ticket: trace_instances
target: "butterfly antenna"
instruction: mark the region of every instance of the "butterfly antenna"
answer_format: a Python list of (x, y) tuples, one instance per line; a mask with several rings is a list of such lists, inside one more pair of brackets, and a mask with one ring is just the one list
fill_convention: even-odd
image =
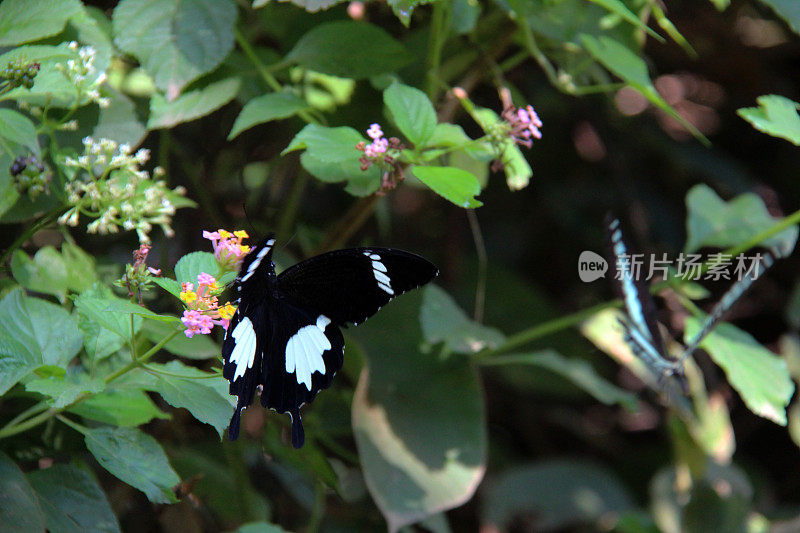
[[(700, 330), (689, 343), (686, 349), (679, 359), (675, 363), (676, 367), (694, 353), (704, 339), (716, 325), (722, 317), (750, 286), (766, 272), (774, 263), (774, 257), (772, 253), (767, 252), (761, 259), (751, 267), (750, 271), (746, 272), (743, 278), (737, 282), (727, 291), (709, 314)], [(755, 275), (751, 276), (746, 275), (753, 270)]]
[(242, 206), (245, 216), (245, 220), (250, 229), (250, 233), (254, 235), (258, 233), (253, 225), (250, 220), (249, 215), (247, 211), (246, 202), (242, 202)]

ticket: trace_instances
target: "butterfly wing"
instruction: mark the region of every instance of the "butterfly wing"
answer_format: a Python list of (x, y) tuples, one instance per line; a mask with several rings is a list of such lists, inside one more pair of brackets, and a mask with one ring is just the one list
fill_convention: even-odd
[(384, 248), (355, 248), (334, 251), (313, 257), (290, 268), (278, 276), (277, 285), (279, 292), (299, 306), (315, 310), (331, 319), (334, 323), (342, 325), (349, 323), (359, 324), (374, 314), (396, 296), (425, 284), (438, 274), (436, 266), (420, 256), (400, 250)]
[(631, 260), (633, 254), (624, 239), (619, 220), (609, 216), (606, 222), (611, 274), (615, 290), (624, 303), (626, 314), (626, 320), (623, 324), (625, 331), (625, 338), (635, 354), (652, 368), (661, 373), (666, 372), (671, 373), (675, 370), (673, 362), (666, 357), (666, 350), (658, 327), (656, 307), (647, 287), (633, 272)]

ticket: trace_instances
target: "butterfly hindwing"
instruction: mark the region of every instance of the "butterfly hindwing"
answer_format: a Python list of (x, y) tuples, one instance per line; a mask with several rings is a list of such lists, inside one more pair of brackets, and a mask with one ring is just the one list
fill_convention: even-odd
[(399, 250), (383, 248), (354, 248), (334, 251), (313, 257), (290, 268), (278, 276), (278, 289), (299, 305), (307, 306), (323, 313), (336, 323), (343, 325), (347, 323), (359, 324), (374, 314), (396, 296), (425, 284), (438, 274), (434, 265), (420, 256)]

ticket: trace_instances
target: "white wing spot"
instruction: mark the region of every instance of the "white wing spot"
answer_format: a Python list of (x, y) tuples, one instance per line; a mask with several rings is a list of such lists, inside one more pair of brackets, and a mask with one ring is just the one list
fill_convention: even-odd
[(386, 273), (388, 271), (385, 265), (381, 261), (381, 256), (370, 251), (366, 251), (362, 253), (368, 257), (371, 261), (374, 276), (379, 286), (382, 290), (390, 295), (395, 295), (394, 291), (391, 286), (391, 281), (389, 277)]
[(247, 272), (241, 281), (243, 282), (250, 278), (260, 264), (265, 255), (269, 252), (271, 248), (274, 243), (274, 239), (270, 239), (265, 245), (258, 253), (256, 257), (253, 261), (248, 267)]
[(319, 315), (315, 324), (302, 327), (287, 342), (285, 354), (285, 369), (287, 373), (296, 373), (297, 384), (304, 384), (310, 392), (312, 387), (312, 376), (314, 372), (326, 373), (325, 364), (322, 356), (325, 351), (331, 349), (331, 344), (324, 332), (326, 328), (332, 321), (324, 315)]
[(229, 360), (237, 366), (232, 380), (235, 381), (241, 376), (243, 376), (248, 368), (252, 368), (254, 361), (257, 346), (256, 337), (252, 323), (248, 317), (244, 317), (233, 330), (232, 335), (236, 343)]

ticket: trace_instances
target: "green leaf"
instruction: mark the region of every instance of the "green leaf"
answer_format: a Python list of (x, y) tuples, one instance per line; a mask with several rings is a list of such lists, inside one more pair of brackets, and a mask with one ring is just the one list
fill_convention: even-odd
[[(705, 246), (725, 248), (742, 244), (758, 234), (772, 227), (781, 220), (770, 215), (762, 199), (754, 193), (745, 193), (727, 202), (723, 201), (711, 188), (704, 184), (699, 184), (692, 188), (687, 195), (686, 201), (687, 209), (687, 240), (684, 251), (688, 253), (693, 252)], [(762, 246), (777, 248), (785, 257), (793, 250), (798, 237), (798, 226), (794, 225), (762, 242)]]
[[(190, 359), (198, 359), (196, 360), (208, 359), (220, 356), (221, 351), (218, 345), (206, 335), (195, 335), (190, 339), (183, 334), (179, 334), (173, 338), (163, 346), (163, 349), (175, 355)], [(150, 341), (157, 344), (175, 330), (174, 326), (166, 323), (153, 321), (146, 321), (143, 328), (143, 332)], [(180, 327), (181, 332), (186, 328)]]
[[(115, 304), (129, 303), (117, 297), (107, 287), (97, 284), (93, 288), (83, 292), (75, 300), (75, 306), (79, 314), (94, 323), (126, 340), (136, 333), (141, 326), (142, 320), (141, 316), (134, 315), (131, 323), (131, 313), (115, 312)], [(92, 342), (96, 342), (100, 332), (93, 334)]]
[(162, 94), (154, 94), (150, 102), (150, 109), (151, 113), (147, 125), (148, 129), (168, 128), (184, 122), (188, 122), (207, 115), (231, 101), (237, 94), (241, 84), (240, 80), (233, 78), (210, 84), (206, 87), (183, 94), (172, 101), (168, 101)]
[[(794, 385), (789, 374), (786, 361), (760, 345), (752, 336), (728, 323), (721, 323), (700, 344), (709, 354), (716, 364), (723, 368), (730, 384), (734, 387), (750, 410), (758, 415), (785, 426), (787, 422), (785, 409), (794, 391)], [(700, 325), (699, 321), (693, 318), (687, 318), (684, 338), (686, 342), (699, 331)]]
[(198, 283), (197, 278), (199, 274), (204, 273), (214, 276), (218, 273), (220, 268), (214, 254), (207, 252), (202, 252), (192, 252), (181, 257), (175, 265), (175, 272), (178, 283), (188, 282), (193, 284), (196, 290)]
[(84, 393), (95, 394), (101, 392), (105, 387), (105, 381), (101, 378), (91, 378), (88, 374), (82, 373), (68, 373), (62, 377), (50, 377), (31, 380), (25, 383), (26, 390), (39, 393), (46, 396), (49, 396), (51, 405), (56, 408), (62, 408), (74, 402), (78, 396)]
[(453, 167), (443, 167), (421, 166), (413, 166), (413, 173), (419, 180), (441, 196), (460, 207), (469, 209), (483, 206), (482, 202), (473, 198), (481, 192), (480, 184), (475, 176), (463, 170)]
[(592, 2), (601, 6), (610, 12), (619, 16), (629, 23), (643, 30), (660, 42), (664, 43), (664, 39), (656, 32), (651, 29), (640, 19), (638, 15), (629, 10), (627, 6), (620, 0), (589, 0)]
[(614, 472), (593, 463), (576, 459), (543, 461), (526, 465), (518, 465), (502, 474), (486, 488), (481, 509), (482, 524), (487, 528), (500, 531), (508, 529), (515, 518), (523, 516), (536, 516), (537, 529), (545, 531), (587, 528), (591, 530), (603, 528), (602, 523), (609, 516), (616, 516), (635, 507), (625, 486)]
[(756, 98), (759, 107), (752, 108), (741, 108), (736, 111), (741, 117), (749, 122), (758, 130), (772, 136), (785, 139), (796, 145), (800, 145), (800, 117), (798, 113), (798, 103), (780, 95), (767, 95)]
[(0, 5), (0, 46), (11, 46), (38, 40), (57, 34), (63, 29), (69, 18), (81, 12), (83, 8), (82, 4), (77, 0), (54, 0), (46, 2), (32, 2), (24, 0), (4, 0)]
[(352, 334), (369, 348), (367, 368), (361, 374), (353, 401), (352, 413), (353, 429), (368, 489), (393, 531), (431, 515), (460, 505), (471, 498), (485, 471), (487, 441), (482, 389), (477, 374), (467, 358), (439, 358), (419, 352), (418, 345), (422, 335), (417, 318), (421, 301), (420, 295), (412, 293), (393, 302)]
[(279, 119), (291, 117), (299, 112), (309, 108), (309, 104), (304, 100), (289, 92), (263, 94), (247, 102), (237, 117), (227, 140), (231, 140), (240, 134), (256, 125)]
[(182, 291), (181, 284), (177, 280), (169, 278), (163, 277), (152, 277), (151, 279), (154, 283), (174, 296), (178, 298)]
[(19, 284), (32, 291), (54, 295), (64, 300), (69, 284), (67, 266), (60, 253), (53, 246), (47, 246), (37, 251), (32, 260), (23, 250), (16, 250), (12, 256), (11, 265), (12, 274)]
[(26, 296), (22, 290), (13, 290), (0, 303), (0, 336), (11, 335), (25, 346), (28, 353), (28, 360), (39, 366), (43, 364), (56, 366), (64, 368), (78, 352), (83, 344), (76, 320), (62, 307), (40, 299)]
[(495, 348), (504, 342), (505, 336), (498, 329), (485, 326), (469, 319), (450, 296), (438, 286), (432, 284), (423, 288), (423, 300), (419, 319), (426, 342), (433, 343), (443, 342), (452, 351), (458, 353), (474, 353), (486, 348)]
[(27, 478), (19, 468), (10, 458), (0, 451), (0, 523), (7, 527), (13, 525), (13, 531), (21, 533), (40, 533), (45, 530), (45, 520), (36, 495)]
[[(13, 142), (19, 144), (32, 150), (34, 154), (39, 155), (40, 151), (37, 135), (34, 123), (26, 116), (14, 110), (13, 109), (0, 109), (0, 136)], [(0, 4), (0, 11), (2, 7)]]
[(347, 181), (346, 191), (357, 196), (366, 196), (376, 191), (380, 184), (380, 176), (378, 168), (374, 166), (363, 172), (359, 160), (363, 153), (356, 149), (356, 145), (365, 139), (355, 130), (348, 127), (339, 127), (333, 128), (309, 124), (298, 133), (287, 148), (283, 151), (282, 155), (298, 149), (306, 149), (300, 159), (303, 167), (311, 174), (321, 181), (328, 183)]
[(672, 108), (659, 94), (651, 82), (644, 60), (622, 44), (606, 36), (600, 36), (599, 39), (586, 34), (581, 34), (580, 39), (586, 50), (598, 61), (610, 71), (618, 76), (643, 95), (655, 106), (677, 121), (695, 137), (706, 145), (710, 145), (710, 141), (695, 127)]
[(128, 96), (109, 87), (104, 87), (104, 95), (110, 98), (110, 106), (100, 109), (97, 123), (93, 128), (91, 136), (96, 139), (107, 138), (115, 141), (120, 144), (127, 144), (134, 147), (140, 145), (147, 133), (145, 126), (139, 121), (134, 103)]
[(784, 20), (787, 24), (796, 34), (800, 34), (800, 5), (794, 0), (761, 0), (761, 3), (765, 4), (772, 8), (776, 14)]
[(234, 40), (234, 28), (238, 12), (234, 1), (225, 0), (121, 0), (115, 9), (112, 21), (115, 44), (123, 51), (137, 57), (145, 69), (154, 79), (159, 89), (174, 97), (190, 82), (217, 67), (233, 48)]
[[(124, 383), (128, 385), (136, 385), (158, 393), (171, 405), (178, 408), (186, 408), (197, 419), (214, 427), (220, 436), (228, 426), (234, 410), (234, 398), (227, 393), (228, 382), (220, 376), (213, 377), (213, 375), (185, 365), (179, 361), (171, 361), (166, 364), (150, 364), (149, 367), (157, 372), (165, 372), (165, 374), (155, 375), (143, 371), (132, 372), (130, 377), (126, 377)], [(186, 378), (178, 377), (170, 374), (186, 375)]]
[(99, 428), (86, 430), (85, 441), (88, 449), (102, 466), (119, 479), (145, 493), (152, 503), (174, 503), (178, 502), (172, 488), (181, 481), (170, 465), (167, 456), (157, 441), (150, 436), (134, 428), (119, 427), (121, 428)]
[(286, 60), (296, 62), (311, 70), (331, 75), (355, 79), (362, 79), (380, 74), (394, 72), (408, 63), (410, 58), (403, 46), (382, 29), (377, 26), (362, 22), (344, 21), (337, 21), (320, 24), (304, 34), (287, 55)]
[(47, 468), (29, 473), (28, 478), (32, 487), (36, 492), (45, 517), (47, 529), (52, 532), (120, 532), (120, 526), (103, 490), (90, 473), (83, 469), (68, 464), (57, 464)]
[(286, 530), (277, 525), (262, 521), (260, 522), (252, 522), (241, 525), (236, 531), (236, 533), (285, 533)]
[[(508, 187), (512, 190), (520, 190), (528, 185), (533, 173), (531, 168), (518, 146), (509, 138), (502, 141), (500, 159), (503, 164)], [(487, 134), (491, 134), (494, 125), (500, 122), (500, 118), (493, 110), (478, 107), (470, 110), (471, 115)]]
[(62, 245), (61, 255), (65, 263), (67, 275), (67, 285), (68, 289), (78, 293), (89, 289), (98, 280), (95, 271), (95, 262), (92, 256), (88, 254), (76, 245), (67, 242)]
[(87, 419), (116, 426), (135, 427), (149, 422), (154, 418), (168, 419), (169, 415), (160, 411), (143, 390), (122, 388), (108, 388), (102, 392), (68, 408), (67, 411)]
[(404, 26), (409, 27), (410, 22), (410, 18), (415, 8), (421, 5), (428, 4), (434, 0), (388, 0), (388, 3), (395, 14)]
[(566, 357), (553, 350), (545, 350), (534, 353), (524, 353), (495, 356), (478, 361), (481, 365), (488, 366), (511, 365), (534, 365), (546, 369), (567, 379), (599, 401), (607, 405), (619, 404), (631, 411), (635, 411), (638, 404), (636, 396), (612, 384), (600, 376), (588, 361)]
[(431, 138), (437, 123), (436, 113), (432, 104), (424, 92), (418, 89), (395, 82), (383, 92), (384, 102), (391, 114), (393, 121), (404, 135), (417, 146), (422, 145)]

